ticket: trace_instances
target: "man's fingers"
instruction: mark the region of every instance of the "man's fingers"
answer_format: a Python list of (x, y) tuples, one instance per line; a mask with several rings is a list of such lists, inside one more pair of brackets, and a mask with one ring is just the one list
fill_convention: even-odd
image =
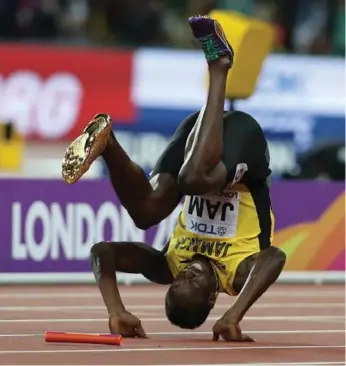
[(219, 334), (215, 332), (213, 332), (213, 341), (218, 341), (219, 339)]
[(249, 336), (247, 335), (243, 335), (242, 340), (244, 342), (255, 342), (255, 340)]
[(130, 328), (128, 328), (122, 333), (123, 337), (128, 338), (136, 338), (138, 336), (137, 333), (137, 329), (134, 327)]
[(143, 325), (139, 325), (139, 326), (136, 330), (136, 335), (140, 338), (147, 338), (147, 336), (142, 326)]
[(232, 335), (227, 332), (226, 332), (222, 334), (222, 338), (227, 342), (232, 342), (233, 340)]
[(131, 331), (123, 332), (122, 335), (124, 338), (134, 338), (136, 337), (136, 333), (134, 329), (133, 331)]

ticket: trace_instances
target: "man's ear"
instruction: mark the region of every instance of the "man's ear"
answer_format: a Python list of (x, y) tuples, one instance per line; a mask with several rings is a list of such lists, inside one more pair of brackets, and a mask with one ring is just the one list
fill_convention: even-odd
[(208, 300), (208, 303), (211, 309), (213, 308), (216, 302), (218, 296), (218, 292), (213, 292), (215, 293), (211, 293)]

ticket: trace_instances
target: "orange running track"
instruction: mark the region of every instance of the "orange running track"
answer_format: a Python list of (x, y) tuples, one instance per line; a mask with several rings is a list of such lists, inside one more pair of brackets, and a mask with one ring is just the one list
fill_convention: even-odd
[(8, 286), (0, 287), (0, 365), (177, 365), (252, 365), (345, 365), (345, 314), (344, 285), (275, 285), (250, 311), (242, 322), (243, 331), (256, 339), (256, 343), (247, 344), (227, 343), (223, 341), (213, 342), (211, 331), (214, 322), (224, 313), (231, 303), (232, 298), (221, 295), (214, 310), (206, 323), (195, 331), (184, 331), (169, 324), (164, 315), (164, 306), (165, 286), (144, 285), (138, 286), (120, 287), (126, 307), (141, 319), (144, 327), (150, 338), (145, 340), (135, 339), (124, 339), (122, 347), (80, 344), (53, 344), (44, 342), (44, 331), (61, 331), (99, 333), (107, 333), (107, 314), (96, 286)]

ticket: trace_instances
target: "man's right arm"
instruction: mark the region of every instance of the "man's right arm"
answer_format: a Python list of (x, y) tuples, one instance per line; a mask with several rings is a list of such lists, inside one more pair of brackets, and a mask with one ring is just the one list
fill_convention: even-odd
[(120, 272), (137, 274), (141, 274), (154, 283), (163, 284), (170, 284), (173, 278), (167, 263), (164, 253), (153, 248), (143, 243), (135, 242), (102, 242), (94, 245), (91, 249), (90, 258), (92, 270), (103, 299), (108, 311), (109, 319), (109, 326), (111, 333), (119, 334), (132, 337), (136, 336), (143, 337), (145, 334), (139, 319), (127, 312), (121, 298), (117, 282), (117, 277), (116, 272)]

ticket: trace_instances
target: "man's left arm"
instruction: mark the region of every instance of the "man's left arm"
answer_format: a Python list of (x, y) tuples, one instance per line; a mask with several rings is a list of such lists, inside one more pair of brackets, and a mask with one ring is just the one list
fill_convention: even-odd
[(266, 291), (278, 278), (286, 262), (286, 256), (283, 251), (276, 247), (269, 247), (258, 254), (254, 264), (242, 289), (235, 301), (231, 307), (220, 320), (217, 321), (213, 328), (213, 339), (218, 340), (220, 336), (227, 341), (251, 341), (251, 338), (242, 334), (239, 323), (250, 308)]

